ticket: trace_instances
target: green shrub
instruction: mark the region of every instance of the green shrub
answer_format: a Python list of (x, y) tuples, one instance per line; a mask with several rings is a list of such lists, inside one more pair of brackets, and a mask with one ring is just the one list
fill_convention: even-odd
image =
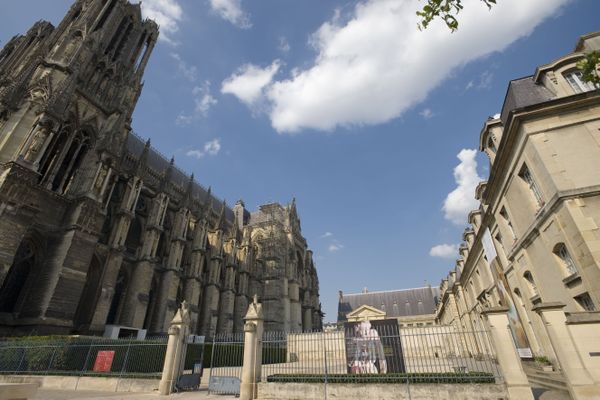
[(334, 374), (326, 376), (322, 374), (278, 374), (267, 376), (267, 382), (290, 383), (325, 383), (325, 379), (329, 383), (348, 383), (365, 384), (369, 383), (400, 384), (404, 383), (423, 384), (450, 383), (454, 384), (467, 383), (495, 383), (495, 378), (493, 374), (482, 372), (471, 372), (467, 373), (392, 373), (383, 375), (377, 374)]

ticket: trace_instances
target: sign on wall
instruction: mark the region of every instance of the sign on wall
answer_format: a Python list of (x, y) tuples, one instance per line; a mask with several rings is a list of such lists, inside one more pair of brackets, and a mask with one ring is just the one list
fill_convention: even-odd
[(115, 353), (115, 351), (98, 351), (95, 362), (93, 368), (93, 372), (110, 372), (112, 365)]

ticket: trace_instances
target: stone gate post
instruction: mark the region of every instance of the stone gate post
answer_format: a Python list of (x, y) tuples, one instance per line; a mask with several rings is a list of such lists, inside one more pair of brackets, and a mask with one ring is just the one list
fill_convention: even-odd
[(180, 376), (187, 343), (187, 339), (189, 332), (190, 317), (189, 312), (189, 307), (187, 303), (183, 301), (180, 308), (175, 315), (170, 325), (168, 332), (169, 336), (162, 376), (159, 386), (159, 391), (161, 395), (168, 395), (172, 393), (175, 384)]
[(500, 367), (506, 384), (510, 400), (533, 400), (534, 398), (528, 379), (524, 371), (509, 328), (508, 308), (502, 307), (495, 307), (482, 311), (482, 315), (486, 317), (487, 323)]
[[(549, 338), (567, 382), (567, 384), (571, 397), (575, 400), (585, 400), (598, 399), (600, 395), (600, 385), (594, 382), (594, 378), (590, 375), (590, 371), (586, 367), (581, 353), (578, 349), (575, 339), (570, 331), (566, 315), (563, 309), (566, 305), (558, 302), (551, 303), (542, 303), (532, 309), (541, 316)], [(590, 338), (595, 341), (600, 337), (596, 326), (590, 325), (590, 337), (577, 337), (580, 342)], [(583, 356), (593, 355), (588, 353)]]
[(257, 398), (257, 386), (261, 378), (262, 354), (262, 341), (264, 317), (263, 318), (262, 304), (258, 303), (257, 296), (254, 296), (253, 303), (250, 304), (248, 311), (245, 317), (244, 334), (244, 351), (242, 373), (242, 378), (240, 390), (240, 400), (251, 400)]

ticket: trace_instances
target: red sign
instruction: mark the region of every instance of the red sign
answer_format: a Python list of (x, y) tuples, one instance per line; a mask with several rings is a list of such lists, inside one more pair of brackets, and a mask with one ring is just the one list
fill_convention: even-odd
[(99, 351), (96, 358), (93, 369), (94, 372), (110, 372), (115, 353), (115, 351)]

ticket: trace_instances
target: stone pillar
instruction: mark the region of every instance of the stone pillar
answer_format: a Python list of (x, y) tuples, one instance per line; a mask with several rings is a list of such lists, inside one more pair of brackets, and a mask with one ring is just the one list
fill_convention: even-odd
[(181, 373), (185, 356), (185, 352), (189, 330), (189, 311), (187, 303), (184, 301), (171, 322), (168, 332), (169, 336), (162, 376), (159, 385), (159, 391), (161, 395), (167, 395), (171, 394), (176, 383)]
[(154, 265), (153, 261), (156, 256), (158, 245), (162, 231), (162, 224), (169, 200), (165, 194), (159, 193), (153, 201), (151, 211), (147, 220), (147, 226), (143, 236), (142, 243), (140, 247), (138, 261), (134, 266), (129, 288), (126, 293), (124, 306), (120, 318), (120, 324), (141, 329), (144, 322), (147, 307), (149, 306), (149, 293), (154, 272)]
[(162, 273), (159, 285), (159, 287), (156, 299), (156, 303), (152, 317), (149, 331), (156, 333), (164, 332), (165, 319), (167, 315), (167, 308), (170, 295), (172, 282), (175, 278), (175, 271), (171, 270), (167, 270)]
[(312, 308), (310, 307), (306, 307), (303, 311), (303, 331), (305, 332), (309, 332), (313, 330), (312, 321)]
[(284, 278), (283, 281), (284, 285), (283, 286), (282, 300), (284, 317), (283, 319), (284, 327), (284, 332), (290, 332), (291, 318), (291, 306), (289, 292), (289, 282), (287, 278)]
[(544, 323), (546, 330), (559, 362), (561, 368), (564, 374), (569, 391), (573, 400), (585, 400), (598, 399), (600, 395), (600, 387), (594, 385), (594, 380), (587, 370), (577, 349), (577, 346), (572, 336), (566, 323), (567, 319), (563, 310), (565, 304), (555, 302), (553, 303), (543, 303), (534, 307), (533, 311), (537, 312), (541, 317)]
[(499, 307), (488, 309), (481, 313), (486, 317), (488, 326), (502, 374), (503, 374), (510, 400), (533, 400), (534, 398), (528, 379), (524, 371), (510, 331), (508, 315), (508, 308)]
[(235, 284), (235, 265), (227, 265), (225, 275), (225, 280), (223, 283), (223, 289), (220, 296), (220, 310), (218, 318), (217, 333), (233, 333), (233, 319), (235, 300), (235, 294), (234, 290)]
[(290, 312), (290, 332), (301, 332), (302, 328), (302, 306), (300, 302), (299, 295), (299, 284), (294, 281), (289, 281), (289, 290)]
[(210, 265), (208, 282), (205, 288), (202, 314), (203, 318), (201, 322), (201, 334), (209, 338), (212, 338), (216, 332), (220, 298), (220, 283), (219, 281), (222, 258), (218, 256), (211, 258)]
[(239, 277), (237, 291), (235, 299), (234, 310), (234, 332), (242, 332), (244, 323), (243, 324), (244, 313), (248, 308), (248, 285), (249, 277), (248, 272), (242, 269), (239, 273)]
[(257, 392), (258, 384), (261, 379), (262, 351), (262, 345), (263, 325), (264, 321), (262, 308), (262, 304), (258, 304), (257, 296), (254, 296), (253, 303), (249, 306), (248, 311), (245, 317), (244, 334), (244, 353), (240, 391), (240, 400), (251, 400), (257, 398)]

